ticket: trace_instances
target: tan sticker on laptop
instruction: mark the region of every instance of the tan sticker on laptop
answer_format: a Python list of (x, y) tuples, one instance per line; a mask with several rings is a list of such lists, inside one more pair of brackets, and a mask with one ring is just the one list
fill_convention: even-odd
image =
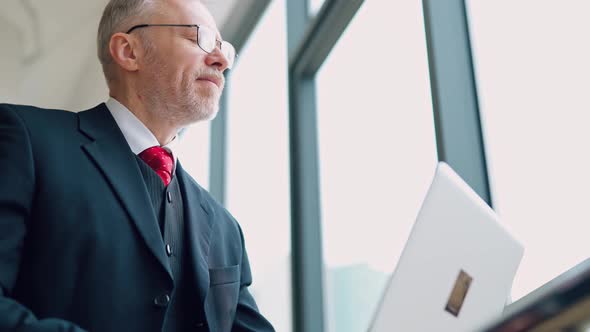
[(445, 308), (446, 311), (457, 317), (459, 314), (462, 307), (468, 291), (472, 282), (472, 277), (462, 270), (461, 270), (457, 278), (454, 286), (452, 290), (448, 301)]

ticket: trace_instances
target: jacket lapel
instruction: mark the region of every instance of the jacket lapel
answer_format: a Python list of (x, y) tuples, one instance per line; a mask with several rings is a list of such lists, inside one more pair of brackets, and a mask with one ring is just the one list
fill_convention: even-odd
[(167, 272), (172, 281), (172, 275), (169, 263), (164, 250), (164, 245), (156, 217), (151, 206), (151, 202), (149, 197), (136, 160), (117, 124), (104, 103), (93, 109), (79, 113), (79, 129), (93, 140), (81, 147), (95, 163), (101, 171), (122, 203), (140, 235), (149, 249)]
[(191, 253), (192, 265), (194, 270), (194, 274), (198, 282), (198, 289), (201, 303), (204, 302), (208, 292), (210, 280), (209, 279), (209, 272), (208, 259), (211, 230), (213, 225), (213, 217), (212, 210), (209, 204), (204, 200), (202, 190), (199, 186), (184, 170), (179, 161), (176, 167), (176, 171), (184, 200), (185, 222), (187, 226), (189, 246)]

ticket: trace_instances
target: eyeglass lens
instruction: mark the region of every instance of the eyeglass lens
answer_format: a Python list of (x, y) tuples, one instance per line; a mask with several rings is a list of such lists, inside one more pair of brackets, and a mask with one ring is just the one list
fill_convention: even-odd
[[(216, 34), (213, 30), (206, 27), (199, 27), (198, 32), (198, 44), (205, 52), (210, 53), (214, 50), (217, 44)], [(232, 66), (235, 59), (235, 49), (229, 42), (223, 41), (220, 46), (220, 50), (228, 62), (228, 68)]]

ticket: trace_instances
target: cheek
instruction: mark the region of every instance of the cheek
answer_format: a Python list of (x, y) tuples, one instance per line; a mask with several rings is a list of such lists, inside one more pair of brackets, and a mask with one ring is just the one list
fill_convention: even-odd
[(169, 71), (166, 75), (166, 79), (167, 83), (171, 87), (177, 90), (180, 89), (184, 90), (184, 89), (191, 84), (191, 77), (190, 73), (182, 68), (178, 67), (173, 67), (173, 69)]
[(189, 81), (194, 79), (195, 76), (194, 71), (189, 64), (183, 62), (179, 59), (174, 57), (170, 57), (167, 59), (165, 59), (166, 65), (161, 68), (166, 70), (166, 73), (163, 73), (169, 82), (175, 85), (184, 84)]
[(201, 94), (201, 91), (198, 84), (194, 71), (190, 71), (183, 72), (181, 80), (179, 87), (180, 93), (185, 97), (193, 98), (195, 96)]

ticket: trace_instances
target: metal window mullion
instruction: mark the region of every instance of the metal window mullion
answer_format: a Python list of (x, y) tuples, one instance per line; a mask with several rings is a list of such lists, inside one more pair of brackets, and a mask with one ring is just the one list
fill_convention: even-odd
[(424, 19), (429, 61), (431, 88), (439, 160), (447, 162), (487, 203), (491, 205), (491, 198), (489, 186), (485, 153), (471, 49), (467, 17), (464, 0), (423, 0)]
[(226, 180), (227, 176), (226, 172), (227, 152), (227, 124), (228, 102), (228, 96), (230, 92), (230, 87), (231, 75), (226, 74), (226, 85), (220, 101), (220, 108), (216, 117), (211, 123), (210, 136), (209, 190), (212, 196), (222, 204), (225, 204), (226, 196)]
[(233, 45), (238, 53), (241, 51), (246, 43), (270, 4), (271, 0), (240, 0), (235, 2), (235, 6), (231, 11), (223, 23), (221, 32), (224, 39), (230, 41)]
[(288, 1), (289, 100), (290, 156), (291, 193), (293, 312), (293, 330), (299, 332), (316, 332), (325, 330), (323, 279), (323, 267), (318, 147), (316, 88), (315, 75), (362, 4), (363, 0), (326, 0), (319, 12), (313, 20), (309, 20), (307, 1)]
[[(323, 297), (321, 228), (318, 160), (317, 155), (317, 141), (315, 91), (315, 83), (313, 77), (303, 77), (294, 73), (290, 66), (289, 71), (289, 130), (291, 194), (292, 282), (293, 331), (302, 332), (320, 332), (324, 330)], [(287, 1), (288, 54), (292, 54), (296, 46), (302, 39), (308, 24), (308, 14), (307, 1)]]
[(290, 68), (294, 73), (304, 75), (310, 77), (315, 76), (318, 71), (334, 47), (357, 12), (364, 2), (364, 0), (325, 0), (324, 4), (316, 16), (300, 34), (302, 37), (295, 41), (290, 41), (289, 56), (289, 64)]
[[(212, 121), (210, 135), (209, 191), (221, 204), (225, 204), (226, 194), (227, 176), (226, 172), (227, 168), (227, 121), (229, 88), (231, 77), (231, 71), (226, 72), (226, 86), (221, 97), (220, 105), (220, 109), (216, 118)], [(226, 40), (231, 41), (235, 48), (237, 53), (239, 54), (259, 22), (267, 8), (271, 0), (242, 0), (237, 2), (235, 7), (231, 12), (222, 27), (221, 33)], [(237, 67), (238, 63), (233, 66)]]
[(323, 281), (322, 276), (323, 263), (321, 229), (320, 195), (319, 188), (319, 168), (317, 154), (317, 136), (315, 106), (315, 79), (291, 75), (290, 82), (290, 113), (289, 117), (290, 143), (291, 208), (292, 252), (293, 307), (294, 312), (293, 331), (310, 332), (324, 330)]
[[(228, 98), (230, 91), (231, 71), (225, 73), (226, 79), (226, 86), (220, 100), (220, 108), (216, 118), (211, 122), (210, 138), (209, 191), (221, 204), (225, 204), (226, 197), (227, 175), (227, 128)], [(271, 0), (242, 0), (236, 3), (236, 7), (232, 10), (222, 27), (222, 34), (225, 39), (231, 41), (235, 48), (238, 54), (243, 48), (249, 38), (269, 5)], [(237, 67), (238, 63), (233, 66)]]

